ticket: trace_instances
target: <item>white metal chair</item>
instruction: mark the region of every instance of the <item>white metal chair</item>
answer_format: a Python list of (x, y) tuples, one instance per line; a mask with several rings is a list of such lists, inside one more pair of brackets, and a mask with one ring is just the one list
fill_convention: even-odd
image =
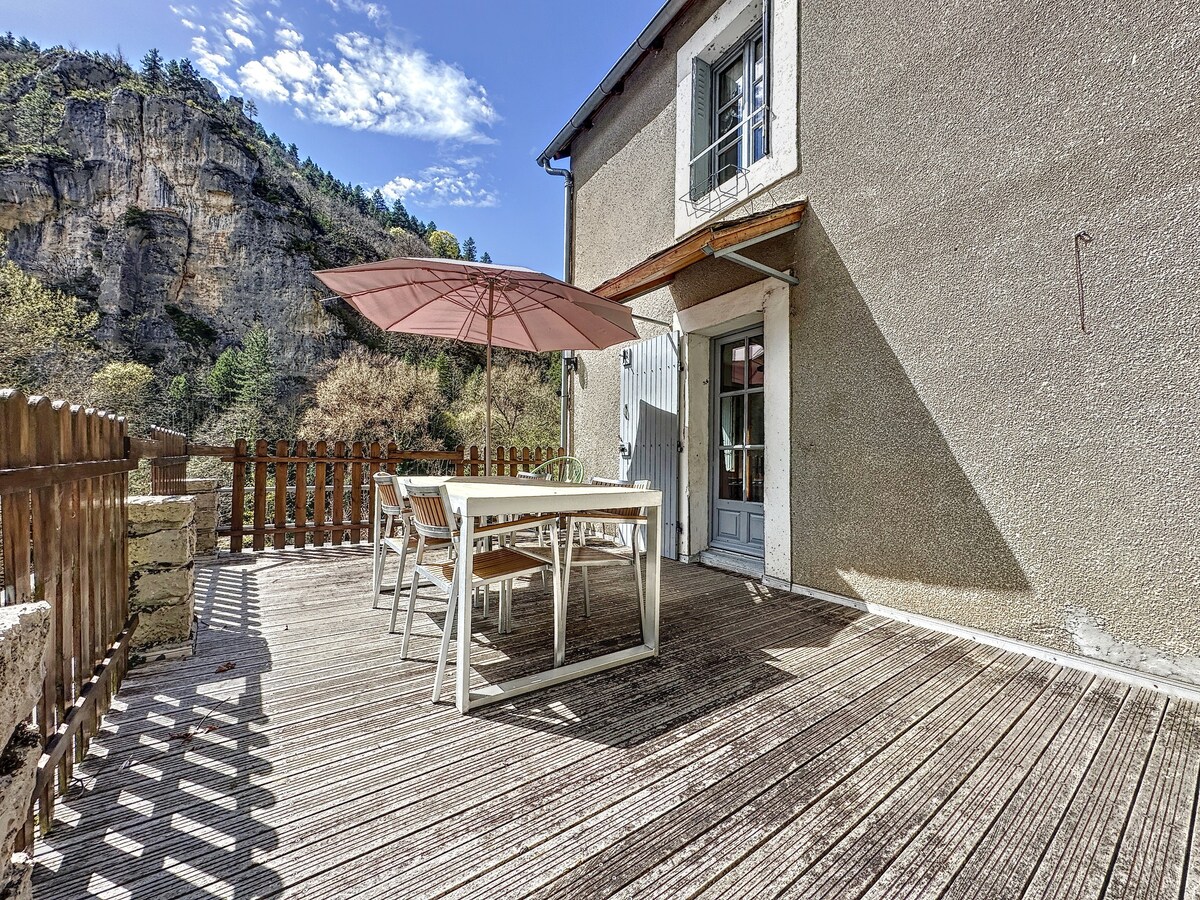
[(378, 472), (373, 477), (375, 488), (375, 504), (373, 512), (373, 587), (372, 608), (377, 608), (381, 593), (384, 567), (388, 550), (399, 554), (401, 572), (404, 567), (410, 530), (409, 515), (394, 475), (387, 472)]
[[(499, 624), (501, 632), (508, 630), (511, 613), (511, 597), (514, 579), (539, 573), (546, 565), (544, 561), (507, 546), (501, 546), (497, 549), (477, 551), (472, 556), (471, 589), (489, 590), (494, 583), (500, 585), (500, 605)], [(454, 626), (457, 590), (457, 564), (453, 560), (444, 563), (432, 564), (420, 562), (415, 566), (406, 614), (401, 656), (406, 659), (419, 585), (423, 582), (431, 584), (447, 597), (448, 605), (433, 692), (433, 702), (439, 702)], [(457, 551), (460, 532), (444, 486), (420, 485), (405, 481), (404, 488), (412, 507), (412, 525), (422, 540), (432, 539), (448, 541)], [(475, 527), (474, 534), (477, 538), (504, 537), (542, 521), (556, 522), (556, 516), (528, 516), (509, 521)], [(558, 585), (557, 570), (554, 584)]]
[[(642, 528), (647, 522), (646, 510), (640, 506), (602, 510), (590, 510), (568, 515), (566, 525), (567, 537), (562, 587), (564, 600), (569, 600), (570, 575), (572, 567), (580, 568), (583, 585), (584, 615), (590, 617), (590, 589), (588, 571), (592, 568), (619, 566), (632, 566), (639, 600), (639, 609), (644, 606), (645, 598), (641, 561), (644, 548), (638, 548), (642, 541)], [(640, 490), (650, 490), (651, 482), (645, 479), (631, 482), (593, 477), (590, 483), (634, 487)], [(589, 533), (586, 525), (600, 525), (600, 534)], [(610, 537), (607, 527), (612, 527), (615, 531)]]

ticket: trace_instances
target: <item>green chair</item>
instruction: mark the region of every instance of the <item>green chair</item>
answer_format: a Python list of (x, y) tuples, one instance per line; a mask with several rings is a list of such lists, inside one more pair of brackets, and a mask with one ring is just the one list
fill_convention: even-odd
[(584, 479), (584, 467), (582, 462), (577, 458), (570, 456), (561, 456), (547, 460), (530, 470), (530, 474), (539, 475), (552, 481), (581, 484)]

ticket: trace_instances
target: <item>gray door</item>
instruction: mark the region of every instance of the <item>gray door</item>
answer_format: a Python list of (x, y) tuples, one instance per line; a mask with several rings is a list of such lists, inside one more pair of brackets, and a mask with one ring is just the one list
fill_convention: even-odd
[(764, 388), (765, 358), (762, 329), (758, 328), (714, 341), (712, 388), (713, 417), (711, 471), (712, 515), (710, 541), (712, 547), (760, 558), (764, 556)]
[(672, 332), (634, 344), (622, 350), (621, 399), (619, 431), (621, 460), (620, 478), (632, 481), (646, 479), (663, 494), (662, 521), (662, 556), (676, 560), (678, 551), (679, 385), (679, 334)]

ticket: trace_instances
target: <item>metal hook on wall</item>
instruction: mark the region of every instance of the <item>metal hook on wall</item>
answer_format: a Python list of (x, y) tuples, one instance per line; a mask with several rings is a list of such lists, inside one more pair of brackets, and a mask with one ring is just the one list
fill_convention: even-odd
[(1078, 231), (1074, 237), (1075, 268), (1078, 296), (1078, 312), (1080, 329), (1085, 334), (1090, 334), (1086, 321), (1085, 292), (1082, 271), (1082, 250), (1083, 246), (1092, 242), (1094, 238), (1086, 231)]

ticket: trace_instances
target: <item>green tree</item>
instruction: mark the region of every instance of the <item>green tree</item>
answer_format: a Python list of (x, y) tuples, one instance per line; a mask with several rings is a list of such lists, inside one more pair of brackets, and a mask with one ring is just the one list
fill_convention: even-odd
[(477, 248), (476, 243), (473, 237), (468, 236), (466, 240), (463, 242), (461, 254), (463, 259), (467, 261), (473, 262), (477, 260)]
[(480, 262), (487, 264), (492, 264), (493, 261), (489, 253), (484, 252), (480, 258)]
[(91, 376), (89, 401), (98, 408), (123, 415), (135, 422), (144, 418), (150, 403), (154, 374), (150, 367), (141, 363), (116, 361), (107, 363)]
[(234, 346), (224, 350), (218, 357), (213, 367), (207, 375), (208, 386), (215, 402), (223, 407), (233, 402), (237, 395), (238, 389), (238, 360), (239, 352)]
[(461, 259), (461, 253), (458, 241), (454, 235), (447, 231), (436, 230), (427, 237), (427, 242), (435, 256), (448, 259)]
[(78, 369), (85, 369), (94, 351), (92, 335), (100, 320), (96, 312), (81, 312), (79, 300), (60, 291), (50, 289), (9, 260), (0, 265), (0, 386), (21, 388), (27, 390), (46, 390), (52, 385), (79, 386), (74, 374)]
[(156, 87), (162, 84), (164, 76), (163, 64), (161, 55), (157, 48), (151, 48), (142, 58), (140, 64), (140, 74), (147, 82)]
[(257, 324), (244, 336), (242, 349), (236, 358), (235, 378), (237, 387), (235, 402), (264, 410), (274, 404), (277, 399), (277, 381), (271, 353), (271, 343), (269, 334), (261, 325)]
[(39, 81), (32, 89), (21, 96), (17, 103), (13, 120), (17, 135), (17, 143), (27, 145), (46, 145), (51, 135), (62, 124), (64, 108), (63, 104), (56, 99), (46, 84)]

